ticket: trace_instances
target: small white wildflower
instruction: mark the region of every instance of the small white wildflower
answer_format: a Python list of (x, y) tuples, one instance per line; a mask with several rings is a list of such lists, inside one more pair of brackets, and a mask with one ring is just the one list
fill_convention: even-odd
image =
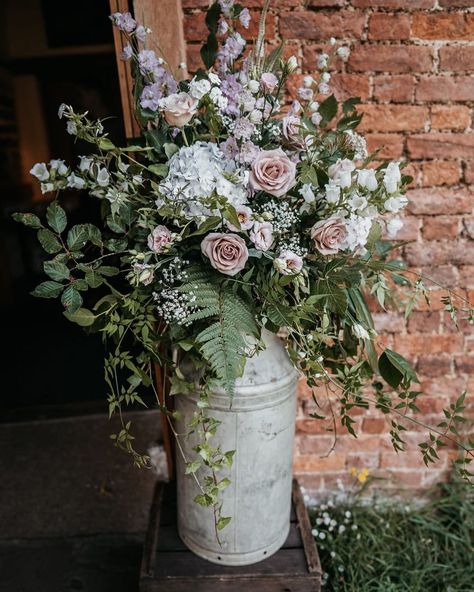
[(64, 104), (66, 103), (61, 103), (58, 109), (58, 118), (61, 119), (62, 119), (63, 115), (64, 115), (65, 111), (69, 109), (68, 105)]
[(318, 58), (318, 60), (317, 64), (319, 69), (323, 69), (327, 68), (328, 64), (329, 58), (328, 54), (325, 53), (321, 53)]
[(309, 76), (305, 76), (303, 80), (303, 86), (306, 88), (310, 88), (314, 85), (315, 81), (313, 77), (308, 75)]
[(40, 181), (45, 181), (50, 178), (49, 177), (49, 172), (47, 167), (45, 163), (37, 163), (29, 170), (30, 174), (34, 176)]
[(206, 79), (202, 79), (198, 80), (194, 77), (189, 84), (189, 94), (194, 98), (199, 100), (203, 98), (211, 89), (211, 83)]
[(89, 157), (84, 156), (80, 156), (79, 170), (83, 172), (88, 172), (93, 162), (93, 159)]
[(316, 200), (315, 195), (310, 184), (307, 183), (302, 186), (299, 191), (300, 195), (303, 197), (306, 203), (312, 203)]
[(334, 46), (335, 45), (337, 41), (335, 37), (331, 37), (330, 40), (330, 45)]
[(407, 197), (401, 195), (391, 197), (384, 202), (384, 207), (388, 212), (397, 213), (407, 205), (408, 201)]
[(389, 220), (388, 220), (386, 224), (387, 228), (387, 233), (389, 237), (390, 238), (394, 238), (404, 225), (403, 221), (400, 218), (396, 217)]
[(40, 188), (41, 186), (41, 191), (43, 194), (46, 193), (53, 191), (55, 188), (54, 184), (49, 182), (47, 183), (41, 183)]
[(344, 60), (345, 60), (349, 57), (350, 53), (350, 49), (346, 46), (342, 46), (336, 50), (336, 54)]
[(344, 516), (347, 518), (351, 518), (352, 514), (351, 511), (347, 510), (346, 512), (345, 510)]
[(346, 525), (345, 527), (342, 523), (339, 527), (338, 531), (340, 535), (341, 534), (344, 533), (346, 529)]
[(324, 532), (320, 532), (318, 536), (319, 539), (324, 540), (326, 538), (326, 534)]
[(333, 551), (331, 551), (330, 554), (331, 558), (335, 559), (334, 558), (336, 557), (336, 553)]
[(322, 115), (318, 112), (314, 112), (311, 116), (311, 120), (314, 125), (317, 126), (321, 123), (322, 119)]
[(297, 68), (298, 66), (298, 62), (296, 56), (293, 55), (288, 59), (287, 66), (289, 73), (290, 73), (294, 72)]
[(319, 533), (320, 532), (316, 529), (312, 529), (312, 533), (313, 537), (317, 537)]
[(67, 123), (66, 129), (68, 134), (72, 135), (76, 135), (77, 133), (77, 126), (75, 122), (70, 120)]
[(80, 190), (81, 189), (85, 186), (85, 180), (78, 176), (73, 172), (67, 178), (67, 185), (68, 187)]
[(320, 93), (325, 95), (330, 93), (331, 91), (329, 85), (325, 82), (321, 82), (318, 87), (319, 94)]
[(59, 175), (64, 175), (68, 172), (68, 167), (65, 165), (64, 160), (56, 159), (52, 159), (49, 164), (51, 169), (52, 170), (56, 170)]
[(109, 173), (105, 167), (104, 167), (99, 170), (99, 171), (96, 178), (97, 184), (101, 186), (101, 187), (105, 187), (109, 184), (110, 178), (110, 177)]
[(326, 83), (328, 83), (331, 79), (331, 74), (328, 72), (324, 72), (321, 76), (321, 80)]

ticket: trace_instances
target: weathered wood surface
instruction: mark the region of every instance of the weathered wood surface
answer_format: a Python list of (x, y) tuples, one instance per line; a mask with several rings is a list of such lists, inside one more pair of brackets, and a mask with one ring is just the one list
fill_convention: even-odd
[(150, 516), (150, 522), (145, 544), (141, 571), (140, 592), (207, 592), (211, 589), (216, 592), (241, 592), (247, 588), (261, 592), (320, 592), (321, 571), (316, 547), (311, 532), (311, 527), (299, 488), (295, 480), (293, 487), (293, 508), (289, 535), (282, 549), (264, 561), (249, 566), (233, 567), (217, 565), (203, 560), (187, 550), (178, 535), (176, 525), (176, 507), (172, 485), (158, 484)]

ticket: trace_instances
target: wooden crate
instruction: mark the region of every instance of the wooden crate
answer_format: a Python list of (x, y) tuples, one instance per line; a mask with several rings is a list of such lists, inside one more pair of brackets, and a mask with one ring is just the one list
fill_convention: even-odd
[(145, 542), (140, 577), (140, 592), (244, 592), (245, 590), (261, 592), (321, 592), (321, 569), (317, 549), (311, 533), (311, 527), (298, 483), (294, 479), (293, 486), (293, 501), (290, 532), (285, 544), (277, 553), (265, 560), (250, 566), (229, 567), (213, 564), (195, 555), (185, 547), (178, 536), (176, 524), (176, 506), (174, 485), (158, 483), (151, 509), (148, 530)]

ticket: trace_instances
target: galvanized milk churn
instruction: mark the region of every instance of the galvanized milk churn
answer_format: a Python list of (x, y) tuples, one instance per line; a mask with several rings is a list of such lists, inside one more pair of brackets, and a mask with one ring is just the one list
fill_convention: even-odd
[[(297, 375), (279, 338), (265, 330), (261, 336), (267, 348), (247, 361), (244, 375), (238, 380), (231, 408), (229, 397), (222, 392), (211, 396), (209, 414), (221, 422), (214, 440), (221, 445), (222, 451), (236, 450), (233, 465), (224, 476), (228, 476), (232, 483), (222, 493), (222, 515), (232, 517), (232, 521), (219, 534), (221, 546), (216, 538), (213, 509), (198, 505), (192, 500), (200, 492), (193, 477), (185, 474), (185, 464), (181, 454), (177, 452), (178, 528), (180, 536), (188, 548), (198, 555), (212, 562), (224, 565), (245, 565), (261, 561), (277, 551), (285, 541), (288, 534), (291, 505), (292, 461), (296, 411), (296, 389)], [(176, 399), (176, 406), (181, 415), (178, 425), (178, 433), (184, 433), (196, 407), (197, 397), (180, 395)], [(195, 442), (192, 435), (180, 440), (186, 455), (193, 459)]]

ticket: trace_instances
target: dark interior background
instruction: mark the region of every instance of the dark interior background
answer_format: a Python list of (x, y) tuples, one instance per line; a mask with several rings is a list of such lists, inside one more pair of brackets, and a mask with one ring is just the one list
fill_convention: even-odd
[[(82, 0), (74, 3), (57, 0), (3, 0), (0, 7), (0, 295), (2, 388), (0, 398), (0, 421), (47, 417), (106, 408), (105, 391), (102, 376), (103, 348), (100, 337), (87, 335), (64, 318), (59, 301), (34, 298), (28, 293), (45, 278), (42, 272), (43, 252), (36, 239), (35, 231), (25, 228), (10, 219), (14, 211), (32, 211), (42, 216), (53, 194), (40, 196), (34, 178), (27, 175), (27, 161), (31, 154), (40, 154), (46, 162), (52, 158), (62, 158), (72, 164), (90, 149), (66, 133), (65, 122), (57, 117), (58, 106), (64, 101), (79, 111), (88, 110), (91, 118), (111, 117), (104, 123), (114, 142), (124, 142), (120, 98), (108, 4), (107, 0)], [(62, 193), (61, 201), (72, 223), (90, 220), (98, 215), (97, 203), (84, 192), (71, 191)]]

